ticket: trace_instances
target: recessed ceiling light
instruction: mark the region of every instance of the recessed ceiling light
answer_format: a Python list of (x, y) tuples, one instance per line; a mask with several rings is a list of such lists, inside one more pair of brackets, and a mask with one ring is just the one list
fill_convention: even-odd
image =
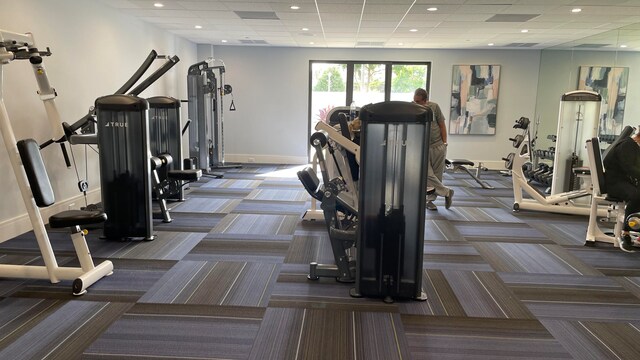
[(313, 45), (314, 45), (314, 42), (311, 42), (308, 44)]
[(221, 40), (222, 43), (227, 43), (227, 40), (223, 40), (225, 39)]
[(300, 9), (300, 7), (296, 5), (293, 5), (289, 7), (291, 8), (289, 9), (296, 10)]
[(527, 29), (523, 29), (522, 28), (521, 33), (527, 33), (530, 31)]
[(574, 8), (570, 11), (573, 13), (578, 13), (582, 11), (582, 9), (580, 8)]
[(202, 26), (200, 25), (195, 25), (194, 28), (197, 29), (202, 29)]
[(488, 43), (488, 46), (494, 46), (494, 43)]
[(408, 31), (412, 32), (416, 32), (419, 30), (415, 29), (411, 29)]
[(305, 27), (300, 30), (304, 31), (308, 31), (310, 29)]
[(619, 46), (622, 48), (627, 48), (627, 45), (623, 44)]
[(439, 9), (436, 7), (431, 7), (426, 9), (428, 10), (426, 11), (434, 12), (432, 11), (436, 11)]
[(401, 42), (397, 44), (400, 46), (402, 46), (405, 45)]
[(154, 7), (158, 7), (159, 8), (164, 7), (164, 4), (160, 3), (154, 3), (154, 5), (153, 3)]

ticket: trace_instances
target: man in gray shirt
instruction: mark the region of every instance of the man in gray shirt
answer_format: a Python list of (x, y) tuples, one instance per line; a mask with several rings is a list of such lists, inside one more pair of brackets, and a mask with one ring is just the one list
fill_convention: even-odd
[(445, 122), (445, 118), (438, 104), (428, 100), (428, 94), (425, 89), (419, 88), (414, 91), (414, 103), (430, 108), (433, 112), (434, 118), (431, 124), (431, 133), (429, 147), (429, 163), (428, 170), (427, 187), (436, 189), (433, 193), (427, 196), (427, 209), (432, 210), (437, 210), (437, 206), (433, 202), (438, 195), (445, 197), (445, 208), (449, 209), (452, 203), (453, 190), (443, 185), (442, 180), (445, 167), (445, 163), (447, 146), (447, 132)]

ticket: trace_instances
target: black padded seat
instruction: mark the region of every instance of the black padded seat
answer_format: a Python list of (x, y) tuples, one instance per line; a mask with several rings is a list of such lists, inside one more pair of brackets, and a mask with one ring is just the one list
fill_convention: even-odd
[(101, 223), (107, 220), (107, 216), (104, 212), (98, 211), (69, 210), (68, 210), (54, 215), (49, 218), (49, 224), (51, 228), (59, 228), (72, 227), (78, 225), (84, 225)]
[(186, 170), (170, 170), (167, 175), (169, 179), (176, 180), (191, 181), (195, 181), (199, 180), (202, 175), (202, 169), (188, 169)]
[(314, 170), (309, 167), (307, 167), (297, 172), (297, 176), (303, 185), (306, 191), (314, 198), (319, 201), (322, 201), (323, 197), (323, 194), (320, 188), (320, 182)]
[(476, 165), (472, 161), (465, 159), (445, 159), (445, 164), (448, 166), (472, 166)]

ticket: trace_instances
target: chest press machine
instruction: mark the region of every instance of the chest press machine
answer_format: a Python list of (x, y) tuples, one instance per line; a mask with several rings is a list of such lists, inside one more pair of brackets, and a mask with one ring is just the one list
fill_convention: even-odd
[(56, 91), (49, 83), (42, 60), (44, 56), (52, 55), (49, 51), (39, 51), (31, 33), (23, 34), (0, 30), (0, 128), (4, 142), (38, 245), (45, 266), (0, 264), (0, 277), (39, 279), (47, 279), (54, 284), (64, 280), (73, 280), (72, 291), (75, 296), (85, 294), (87, 288), (103, 277), (112, 274), (113, 264), (109, 261), (104, 261), (95, 267), (85, 239), (86, 230), (82, 230), (79, 226), (104, 222), (107, 216), (98, 210), (89, 212), (73, 210), (60, 212), (48, 218), (51, 228), (69, 228), (74, 247), (80, 263), (80, 267), (62, 267), (58, 266), (39, 208), (54, 205), (55, 199), (40, 152), (40, 147), (34, 139), (27, 139), (17, 142), (2, 95), (3, 85), (3, 69), (14, 60), (28, 60), (32, 66), (39, 89), (40, 98), (43, 102), (50, 125), (54, 132), (48, 142), (63, 137), (59, 113), (55, 104)]

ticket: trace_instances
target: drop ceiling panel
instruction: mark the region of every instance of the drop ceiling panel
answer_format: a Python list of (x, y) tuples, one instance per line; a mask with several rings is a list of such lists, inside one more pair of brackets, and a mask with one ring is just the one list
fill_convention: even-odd
[(221, 10), (228, 10), (228, 8), (222, 3), (215, 1), (177, 1), (178, 4), (187, 10), (208, 10), (212, 11)]

